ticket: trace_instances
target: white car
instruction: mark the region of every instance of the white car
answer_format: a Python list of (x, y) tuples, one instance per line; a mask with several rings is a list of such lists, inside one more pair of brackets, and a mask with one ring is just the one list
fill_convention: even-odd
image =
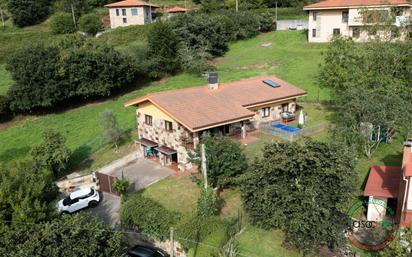
[(72, 213), (87, 207), (92, 207), (92, 208), (97, 206), (100, 200), (100, 198), (99, 194), (95, 189), (90, 187), (73, 192), (67, 197), (63, 199), (58, 202), (57, 207), (58, 211), (62, 213)]

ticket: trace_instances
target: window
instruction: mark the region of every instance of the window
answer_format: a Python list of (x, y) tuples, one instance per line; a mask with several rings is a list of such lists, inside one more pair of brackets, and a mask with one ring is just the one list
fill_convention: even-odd
[(353, 28), (352, 37), (355, 38), (359, 38), (360, 34), (360, 28), (359, 27), (355, 27)]
[(288, 112), (289, 110), (289, 104), (287, 103), (283, 104), (282, 105), (282, 112)]
[(132, 16), (137, 16), (138, 15), (138, 11), (137, 8), (132, 8), (131, 11)]
[(145, 124), (151, 126), (152, 126), (152, 116), (148, 115), (145, 115)]
[(126, 24), (127, 24), (127, 18), (123, 18), (123, 23)]
[(343, 23), (347, 23), (348, 21), (349, 12), (347, 11), (343, 11), (342, 14), (342, 21)]
[(165, 120), (165, 130), (169, 131), (173, 131), (173, 126), (172, 122), (168, 121)]
[(120, 14), (120, 13), (119, 9), (116, 9), (116, 16), (119, 16)]
[(334, 29), (333, 30), (333, 36), (339, 36), (340, 34), (340, 29), (336, 28)]
[(312, 37), (316, 37), (316, 29), (312, 29)]
[(270, 107), (265, 107), (267, 108), (262, 108), (262, 118), (269, 117), (270, 115)]
[(318, 12), (313, 12), (312, 15), (313, 17), (313, 21), (317, 21)]
[(122, 9), (122, 15), (125, 16), (126, 16), (126, 9)]

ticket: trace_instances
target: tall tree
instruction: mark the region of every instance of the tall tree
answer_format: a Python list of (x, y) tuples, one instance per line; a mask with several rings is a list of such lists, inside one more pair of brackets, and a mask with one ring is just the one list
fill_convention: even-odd
[(13, 21), (17, 26), (22, 27), (36, 24), (42, 21), (46, 18), (49, 13), (50, 4), (51, 0), (8, 0), (7, 6), (8, 10), (11, 14)]
[(71, 155), (71, 151), (65, 144), (66, 139), (58, 132), (52, 129), (48, 129), (43, 132), (43, 141), (38, 145), (33, 147), (31, 151), (31, 155), (34, 161), (38, 164), (45, 167), (49, 168), (53, 173), (56, 178), (66, 169)]
[(179, 69), (179, 60), (178, 55), (180, 46), (179, 45), (179, 41), (177, 37), (170, 24), (165, 22), (156, 22), (150, 31), (148, 38), (148, 53), (150, 60), (151, 65), (149, 75), (156, 78), (168, 73), (173, 73)]
[(103, 142), (106, 144), (110, 144), (114, 145), (116, 150), (118, 149), (118, 145), (120, 142), (123, 137), (124, 139), (124, 133), (120, 128), (118, 124), (118, 122), (116, 118), (111, 110), (106, 110), (99, 115), (100, 121), (102, 128), (102, 134)]
[(39, 222), (47, 220), (53, 217), (55, 213), (54, 201), (57, 196), (58, 191), (53, 179), (51, 172), (43, 167), (38, 166), (35, 162), (30, 161), (28, 162), (13, 162), (7, 165), (0, 166), (0, 221), (7, 223), (0, 223), (0, 227), (4, 225), (13, 225), (7, 222)]
[(308, 141), (303, 144), (275, 143), (266, 145), (263, 149), (263, 157), (255, 159), (251, 165), (241, 185), (242, 198), (245, 208), (254, 224), (266, 229), (276, 228), (281, 229), (286, 233), (286, 243), (291, 244), (306, 253), (315, 252), (322, 246), (335, 247), (344, 241), (344, 230), (347, 224), (348, 217), (344, 214), (346, 202), (351, 194), (356, 176), (354, 159), (347, 149), (334, 145), (312, 141)]

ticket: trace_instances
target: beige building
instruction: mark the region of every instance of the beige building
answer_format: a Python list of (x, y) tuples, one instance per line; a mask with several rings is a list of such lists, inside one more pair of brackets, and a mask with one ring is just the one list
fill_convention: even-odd
[(249, 132), (257, 130), (262, 122), (267, 122), (281, 119), (281, 114), (285, 112), (294, 113), (296, 108), (296, 98), (306, 95), (306, 92), (288, 83), (273, 76), (261, 77), (229, 83), (219, 84), (217, 80), (209, 79), (208, 86), (199, 87), (155, 93), (136, 99), (125, 104), (126, 107), (137, 106), (136, 115), (139, 138), (137, 142), (140, 146), (144, 156), (157, 159), (165, 166), (171, 165), (181, 170), (190, 169), (189, 152), (197, 147), (204, 134), (232, 136), (238, 138), (245, 138)]
[[(412, 4), (407, 0), (329, 0), (305, 6), (303, 9), (308, 12), (309, 16), (308, 25), (308, 42), (328, 42), (332, 39), (334, 35), (340, 35), (350, 37), (356, 41), (360, 42), (364, 42), (377, 37), (384, 39), (405, 38), (407, 32), (404, 28), (408, 26)], [(391, 17), (390, 23), (390, 29), (380, 30), (376, 28), (375, 20), (382, 20), (378, 17)], [(366, 15), (366, 11), (370, 14)]]
[(123, 26), (136, 25), (145, 25), (150, 23), (154, 20), (154, 15), (159, 7), (158, 5), (151, 4), (143, 1), (133, 0), (127, 0), (123, 1), (117, 2), (104, 6), (109, 9), (110, 24), (112, 29)]

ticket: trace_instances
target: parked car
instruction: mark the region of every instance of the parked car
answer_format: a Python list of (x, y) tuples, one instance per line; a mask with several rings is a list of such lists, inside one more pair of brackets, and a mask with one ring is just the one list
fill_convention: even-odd
[(58, 211), (62, 213), (72, 213), (85, 208), (90, 207), (96, 207), (100, 201), (100, 197), (98, 191), (93, 188), (89, 188), (81, 189), (77, 191), (73, 192), (67, 197), (63, 199), (58, 202), (57, 207)]
[(169, 255), (167, 253), (160, 249), (152, 247), (139, 245), (136, 245), (128, 251), (128, 256), (131, 257), (169, 257)]

